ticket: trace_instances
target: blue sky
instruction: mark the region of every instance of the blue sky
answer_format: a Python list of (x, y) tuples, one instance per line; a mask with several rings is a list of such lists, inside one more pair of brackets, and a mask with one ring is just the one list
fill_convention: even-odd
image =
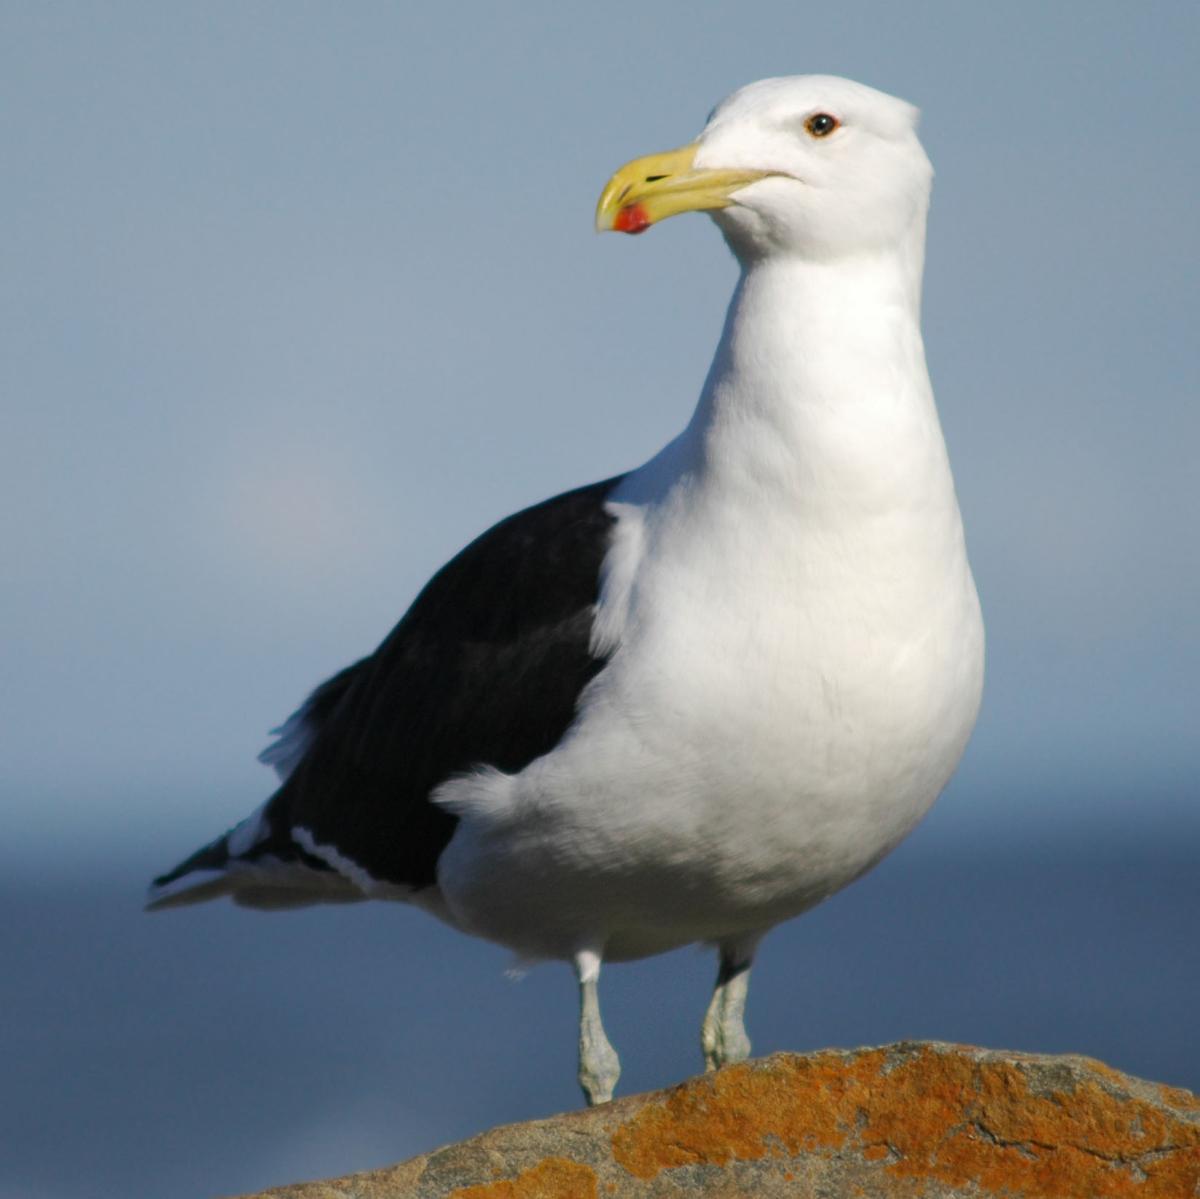
[(5, 282), (0, 330), (1, 779), (10, 851), (75, 861), (132, 844), (160, 843), (168, 857), (242, 816), (270, 786), (254, 754), (312, 684), (381, 640), (428, 573), (492, 520), (547, 494), (639, 463), (683, 424), (703, 377), (735, 272), (706, 219), (682, 218), (637, 239), (593, 236), (590, 217), (601, 184), (628, 157), (687, 141), (717, 99), (757, 76), (814, 71), (847, 74), (917, 102), (936, 171), (924, 316), (927, 345), (989, 628), (989, 683), (979, 732), (934, 826), (952, 840), (1024, 824), (1197, 828), (1200, 567), (1197, 552), (1197, 108), (1194, 68), (1200, 22), (1194, 4), (651, 5), (640, 11), (577, 6), (6, 4), (0, 14), (0, 246)]

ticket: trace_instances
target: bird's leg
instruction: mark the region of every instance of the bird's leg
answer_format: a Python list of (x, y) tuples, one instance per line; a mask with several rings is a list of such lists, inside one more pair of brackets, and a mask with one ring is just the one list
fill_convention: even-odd
[(610, 1101), (620, 1072), (618, 1056), (606, 1036), (601, 1019), (597, 988), (601, 962), (600, 955), (591, 950), (578, 953), (574, 961), (580, 989), (579, 1081), (589, 1106)]
[(701, 1029), (701, 1042), (707, 1071), (715, 1070), (726, 1064), (743, 1060), (749, 1056), (751, 1044), (744, 1026), (744, 1011), (755, 945), (721, 946), (719, 968), (715, 988)]

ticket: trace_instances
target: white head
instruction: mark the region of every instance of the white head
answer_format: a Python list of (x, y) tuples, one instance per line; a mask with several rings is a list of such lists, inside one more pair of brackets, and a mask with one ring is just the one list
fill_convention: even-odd
[(916, 134), (917, 110), (906, 102), (852, 81), (832, 76), (800, 76), (763, 80), (741, 88), (715, 108), (697, 141), (677, 151), (636, 160), (618, 172), (605, 190), (597, 213), (597, 226), (635, 233), (676, 212), (708, 210), (743, 263), (778, 253), (826, 260), (900, 247), (922, 237), (933, 171)]

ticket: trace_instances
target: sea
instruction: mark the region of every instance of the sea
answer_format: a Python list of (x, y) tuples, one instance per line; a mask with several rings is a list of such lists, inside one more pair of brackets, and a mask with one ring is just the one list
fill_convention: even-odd
[[(146, 879), (167, 864), (155, 850), (86, 867), (25, 860), (0, 864), (0, 1199), (206, 1199), (381, 1166), (490, 1128), (575, 1108), (576, 992), (569, 969), (556, 962), (517, 972), (505, 951), (461, 936), (411, 908), (377, 903), (259, 914), (221, 903), (150, 915), (140, 910)], [(1060, 827), (1040, 839), (1022, 830), (952, 843), (916, 836), (864, 879), (765, 939), (751, 981), (747, 1022), (756, 1054), (931, 1038), (1032, 1052), (1085, 1054), (1137, 1075), (1200, 1091), (1200, 874), (1194, 836), (1099, 837)], [(618, 1094), (667, 1086), (699, 1070), (698, 1029), (716, 969), (711, 953), (693, 949), (603, 970), (601, 998), (607, 1029), (624, 1065)]]

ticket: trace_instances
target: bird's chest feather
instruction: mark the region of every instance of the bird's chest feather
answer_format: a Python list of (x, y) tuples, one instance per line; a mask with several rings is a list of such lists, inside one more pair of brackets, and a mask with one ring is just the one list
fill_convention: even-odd
[[(562, 803), (584, 827), (601, 808), (596, 830), (619, 828), (627, 846), (692, 839), (727, 859), (731, 871), (752, 872), (752, 858), (765, 868), (764, 843), (786, 864), (806, 855), (828, 860), (835, 874), (855, 869), (902, 838), (935, 798), (958, 760), (975, 717), (982, 674), (982, 638), (976, 601), (955, 513), (927, 513), (797, 531), (794, 525), (744, 522), (659, 546), (629, 585), (622, 641), (585, 705), (570, 744), (546, 773), (550, 806)], [(564, 792), (573, 785), (603, 796), (600, 806), (581, 810)]]
[[(817, 902), (878, 860), (910, 830), (945, 784), (966, 742), (978, 705), (982, 643), (978, 610), (954, 515), (943, 532), (917, 534), (902, 521), (852, 537), (774, 529), (709, 529), (703, 547), (680, 538), (630, 562), (627, 579), (610, 579), (609, 599), (622, 608), (607, 630), (616, 642), (608, 664), (584, 692), (577, 721), (559, 747), (514, 777), (484, 781), (456, 809), (467, 818), (452, 850), (469, 863), (476, 890), (481, 879), (504, 877), (516, 903), (551, 886), (570, 913), (617, 905), (616, 920), (680, 921), (679, 941), (717, 935), (724, 928), (767, 926)], [(463, 888), (460, 903), (486, 922)]]

